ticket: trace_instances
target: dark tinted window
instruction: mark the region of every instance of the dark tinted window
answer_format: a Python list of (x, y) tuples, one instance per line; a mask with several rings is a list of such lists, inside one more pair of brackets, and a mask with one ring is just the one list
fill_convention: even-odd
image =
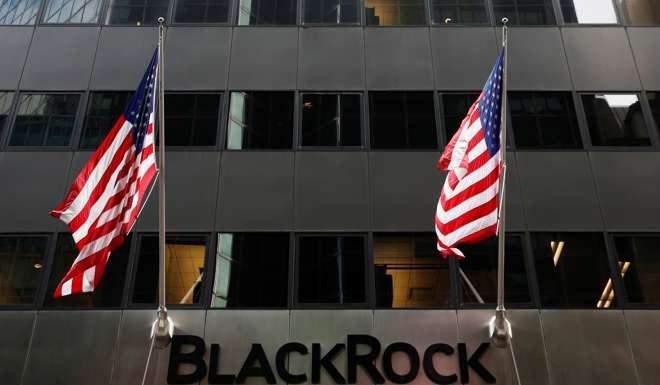
[(296, 25), (296, 10), (297, 4), (296, 0), (239, 0), (238, 17), (238, 25)]
[(120, 247), (111, 253), (100, 283), (93, 292), (70, 295), (58, 298), (53, 298), (53, 294), (59, 284), (71, 267), (79, 252), (75, 245), (71, 234), (60, 234), (57, 241), (55, 254), (47, 291), (45, 305), (51, 307), (117, 307), (121, 306), (130, 249), (130, 237), (126, 239)]
[(289, 236), (286, 232), (282, 234), (268, 233), (224, 233), (218, 235), (218, 248), (216, 258), (215, 277), (212, 300), (212, 307), (287, 307), (289, 252)]
[(532, 233), (532, 240), (535, 265), (542, 305), (553, 307), (571, 307), (604, 308), (615, 307), (616, 301), (613, 290), (605, 247), (602, 233)]
[(80, 143), (80, 148), (89, 149), (96, 148), (103, 140), (122, 114), (131, 95), (131, 92), (94, 92), (90, 94), (88, 107)]
[(356, 24), (360, 22), (359, 5), (358, 0), (304, 0), (304, 23), (334, 24), (339, 24), (343, 23), (350, 24)]
[(360, 146), (362, 142), (361, 121), (361, 110), (360, 95), (354, 94), (303, 94), (302, 99), (302, 121), (301, 132), (302, 138), (301, 142), (302, 146), (329, 146), (333, 147), (346, 146)]
[(35, 24), (41, 1), (42, 0), (0, 0), (0, 25), (26, 25)]
[(108, 10), (107, 24), (149, 25), (156, 24), (159, 17), (167, 17), (168, 9), (168, 0), (112, 0), (110, 7)]
[(432, 14), (434, 23), (443, 24), (488, 24), (489, 22), (484, 0), (432, 0)]
[(651, 144), (640, 101), (637, 94), (584, 94), (582, 98), (592, 144), (596, 146), (647, 146)]
[(294, 104), (294, 96), (292, 92), (232, 92), (231, 96), (228, 128), (227, 149), (288, 149), (292, 147)]
[(660, 92), (647, 92), (647, 98), (648, 98), (651, 111), (656, 128), (660, 134)]
[(13, 101), (14, 93), (12, 92), (0, 92), (0, 137), (2, 133), (8, 120), (9, 114), (10, 114)]
[(571, 94), (567, 92), (509, 92), (509, 104), (516, 147), (522, 149), (545, 148), (566, 148), (573, 149), (582, 147), (576, 114)]
[(221, 95), (216, 94), (165, 94), (165, 141), (167, 146), (211, 146), (215, 145), (218, 126), (218, 116), (220, 108)]
[(74, 1), (72, 0), (48, 0), (48, 4), (43, 19), (43, 23), (97, 23), (101, 2), (103, 1), (99, 0)]
[(392, 308), (444, 308), (449, 306), (450, 292), (450, 278), (447, 260), (440, 257), (436, 249), (436, 239), (434, 234), (383, 234), (374, 236), (374, 266), (376, 303), (377, 307)]
[(617, 23), (616, 11), (615, 10), (613, 0), (592, 0), (588, 1), (578, 0), (560, 0), (560, 5), (565, 23), (588, 24), (613, 24)]
[(178, 23), (228, 23), (229, 7), (229, 0), (177, 0), (174, 20)]
[(370, 106), (370, 116), (371, 146), (376, 149), (437, 149), (437, 138), (435, 126), (435, 120), (433, 96), (432, 92), (371, 92), (369, 96)]
[(621, 274), (627, 293), (628, 301), (633, 303), (660, 304), (660, 235), (640, 235), (638, 236), (615, 236), (614, 239), (618, 262), (619, 274)]
[(422, 25), (426, 24), (425, 10), (425, 4), (423, 0), (364, 0), (366, 21), (367, 25), (391, 26), (400, 25)]
[(0, 305), (11, 304), (30, 304), (34, 302), (36, 293), (45, 265), (45, 257), (48, 238), (44, 236), (0, 236)]
[(461, 122), (466, 116), (469, 109), (479, 96), (479, 92), (473, 93), (451, 93), (442, 95), (444, 126), (447, 144), (450, 141), (460, 126)]
[(509, 19), (509, 25), (540, 25), (555, 24), (554, 12), (551, 0), (493, 0), (494, 11), (496, 23), (499, 25), (501, 19), (505, 17)]
[(19, 102), (18, 110), (10, 141), (10, 146), (68, 146), (74, 125), (80, 95), (75, 94), (21, 94)]
[(298, 303), (366, 303), (365, 286), (365, 238), (361, 236), (306, 236), (299, 236), (297, 253), (298, 269)]
[(625, 11), (628, 23), (634, 25), (656, 25), (660, 24), (660, 3), (656, 0), (623, 0), (622, 6)]

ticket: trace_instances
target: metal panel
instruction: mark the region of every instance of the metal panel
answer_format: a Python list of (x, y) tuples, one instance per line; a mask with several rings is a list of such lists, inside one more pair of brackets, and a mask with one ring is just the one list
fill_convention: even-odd
[(660, 155), (656, 152), (591, 152), (589, 154), (592, 164), (606, 228), (613, 230), (638, 230), (643, 231), (660, 230), (660, 205), (657, 200), (660, 195)]
[(467, 27), (463, 28), (446, 27), (441, 28), (431, 28), (431, 36), (436, 88), (443, 90), (481, 90), (488, 75), (495, 61), (497, 50), (495, 36), (492, 28), (471, 28)]
[(0, 89), (5, 90), (12, 90), (16, 88), (19, 82), (26, 59), (27, 54), (33, 34), (35, 28), (29, 27), (0, 27), (0, 35), (3, 39), (0, 39), (0, 52), (4, 52), (0, 65)]
[(294, 156), (292, 152), (250, 152), (226, 151), (222, 153), (220, 190), (218, 196), (218, 209), (216, 215), (216, 228), (230, 230), (285, 230), (293, 228), (293, 188)]
[(532, 229), (550, 230), (555, 229), (564, 231), (577, 230), (590, 230), (601, 229), (603, 225), (599, 210), (597, 197), (586, 153), (582, 152), (518, 152), (516, 156), (520, 179), (520, 185), (527, 224)]
[(295, 162), (295, 227), (300, 230), (325, 230), (329, 229), (346, 230), (356, 230), (369, 228), (369, 203), (367, 154), (363, 152), (297, 152)]
[(104, 26), (101, 33), (91, 81), (90, 88), (97, 90), (134, 90), (137, 86), (157, 45), (157, 29), (148, 27), (114, 27)]
[(224, 27), (173, 27), (168, 29), (165, 52), (167, 61), (165, 69), (167, 89), (178, 90), (212, 90), (225, 89), (228, 67), (228, 58), (231, 34), (231, 29)]
[(506, 230), (521, 231), (527, 229), (524, 211), (523, 196), (520, 185), (520, 181), (518, 168), (517, 153), (515, 152), (507, 151), (507, 158), (506, 187), (505, 195), (506, 199)]
[(365, 35), (367, 78), (367, 85), (369, 89), (395, 89), (410, 90), (433, 89), (432, 62), (428, 28), (365, 28)]
[(625, 310), (624, 315), (627, 325), (627, 329), (636, 366), (640, 385), (652, 385), (657, 384), (660, 373), (660, 365), (658, 365), (658, 357), (660, 357), (660, 344), (657, 343), (660, 339), (660, 311), (656, 310)]
[(602, 385), (637, 384), (630, 347), (625, 329), (622, 311), (613, 310), (541, 310), (541, 320), (548, 359), (548, 365), (551, 383), (555, 385), (572, 384), (597, 384)]
[(45, 384), (60, 385), (89, 385), (91, 381), (96, 385), (109, 384), (112, 366), (112, 357), (116, 347), (116, 338), (122, 311), (96, 310), (94, 311), (44, 311), (37, 314), (36, 325), (27, 364), (23, 385), (41, 385)]
[(562, 32), (569, 66), (576, 90), (636, 90), (640, 88), (640, 83), (626, 34), (624, 28), (601, 28), (597, 27), (589, 28), (575, 27), (577, 28), (563, 28)]
[(235, 28), (232, 41), (229, 85), (230, 89), (249, 89), (260, 90), (283, 89), (296, 89), (298, 34), (297, 28), (280, 27), (282, 28)]
[(99, 27), (70, 27), (66, 28), (56, 27), (45, 27), (37, 28), (29, 52), (21, 84), (21, 89), (32, 90), (82, 90), (87, 88), (89, 80), (100, 31)]
[(658, 41), (660, 41), (660, 28), (635, 28), (629, 27), (627, 30), (631, 45), (644, 89), (653, 90), (660, 90), (660, 71), (657, 70), (660, 68), (660, 51), (658, 48)]
[(3, 326), (4, 332), (0, 334), (0, 362), (0, 383), (4, 385), (17, 385), (20, 383), (22, 374), (24, 368), (32, 334), (35, 315), (35, 311), (2, 311), (0, 314), (0, 324)]
[(300, 66), (298, 82), (300, 89), (325, 90), (360, 90), (364, 88), (364, 42), (362, 28), (301, 28), (300, 33)]

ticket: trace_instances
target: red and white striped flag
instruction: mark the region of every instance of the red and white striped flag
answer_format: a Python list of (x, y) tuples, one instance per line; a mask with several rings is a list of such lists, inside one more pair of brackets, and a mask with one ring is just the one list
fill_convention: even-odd
[(155, 155), (154, 134), (154, 108), (156, 97), (156, 83), (158, 74), (156, 50), (141, 81), (124, 112), (75, 180), (63, 202), (49, 214), (67, 224), (71, 232), (79, 253), (71, 268), (56, 288), (53, 297), (59, 297), (82, 292), (91, 292), (98, 286), (111, 252), (120, 246), (136, 221), (144, 195), (157, 172)]
[(497, 230), (498, 212), (498, 196), (501, 155), (500, 143), (501, 109), (503, 89), (504, 52), (503, 48), (478, 99), (470, 108), (460, 127), (446, 147), (437, 165), (439, 169), (449, 171), (438, 202), (435, 219), (435, 226), (437, 237), (437, 247), (443, 256), (453, 255), (460, 258), (465, 258), (460, 250), (454, 246), (461, 243), (475, 243), (495, 235)]

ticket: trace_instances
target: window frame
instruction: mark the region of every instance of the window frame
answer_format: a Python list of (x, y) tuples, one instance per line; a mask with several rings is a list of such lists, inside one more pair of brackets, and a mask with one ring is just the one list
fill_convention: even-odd
[[(223, 148), (221, 146), (222, 139), (221, 135), (223, 134), (222, 127), (223, 129), (223, 120), (228, 119), (228, 114), (225, 118), (224, 111), (225, 113), (226, 95), (231, 93), (231, 91), (220, 90), (216, 91), (211, 90), (197, 91), (169, 91), (165, 90), (164, 96), (181, 94), (186, 95), (216, 95), (220, 97), (220, 101), (218, 105), (216, 129), (216, 140), (214, 145), (204, 146), (186, 145), (182, 146), (166, 145), (167, 151), (187, 152), (198, 151), (216, 151)], [(158, 129), (153, 133), (158, 136)], [(158, 137), (154, 139), (158, 142)], [(157, 147), (160, 148), (160, 142)], [(166, 132), (167, 130), (167, 124), (166, 126)]]
[(610, 23), (574, 23), (566, 22), (561, 4), (561, 0), (551, 0), (556, 16), (556, 25), (560, 26), (575, 26), (582, 27), (580, 26), (593, 27), (607, 27), (624, 26), (624, 20), (622, 11), (617, 3), (613, 0), (609, 0), (612, 4), (612, 8), (614, 12), (616, 18), (616, 22)]
[(19, 97), (17, 96), (21, 93), (15, 89), (11, 90), (3, 89), (5, 90), (0, 90), (2, 92), (12, 93), (12, 99), (8, 109), (5, 121), (3, 125), (0, 125), (0, 151), (4, 151), (8, 146), (10, 135), (10, 131), (13, 131), (13, 126), (14, 116), (17, 110)]
[[(361, 25), (365, 27), (374, 28), (411, 28), (428, 27), (433, 25), (430, 4), (430, 0), (422, 0), (423, 2), (424, 22), (421, 24), (410, 24), (376, 25), (367, 23), (366, 6), (366, 0), (360, 0), (362, 11), (361, 9), (362, 21)], [(400, 11), (400, 3), (397, 1), (398, 10)], [(399, 18), (400, 21), (400, 15)]]
[[(357, 21), (355, 22), (324, 23), (320, 22), (306, 22), (305, 19), (306, 5), (308, 1), (315, 1), (313, 0), (298, 0), (299, 6), (299, 25), (305, 27), (352, 27), (361, 26), (365, 25), (364, 8), (364, 0), (356, 0)], [(342, 0), (335, 0), (340, 1)]]
[[(235, 5), (236, 1), (232, 0), (228, 0), (227, 22), (177, 22), (176, 19), (178, 3), (183, 0), (169, 0), (170, 5), (168, 12), (169, 14), (167, 19), (169, 23), (166, 20), (166, 25), (170, 25), (196, 27), (201, 27), (236, 26), (232, 21), (237, 20), (237, 8)], [(223, 89), (218, 92), (227, 93), (227, 89)], [(111, 1), (113, 0), (106, 0)]]
[[(127, 27), (140, 28), (144, 27), (151, 28), (157, 28), (158, 25), (155, 21), (153, 24), (149, 23), (134, 24), (122, 23), (119, 24), (115, 23), (110, 23), (109, 19), (111, 14), (111, 11), (114, 0), (102, 0), (103, 2), (102, 8), (100, 12), (99, 24), (103, 26), (120, 27)], [(168, 3), (166, 9), (165, 15), (162, 15), (165, 19), (164, 25), (169, 25), (173, 24), (172, 21), (173, 12), (173, 7), (175, 0), (167, 0)]]
[[(302, 0), (291, 0), (295, 2), (295, 14), (294, 20), (292, 24), (239, 24), (240, 12), (241, 0), (230, 0), (230, 6), (233, 8), (230, 12), (231, 19), (230, 20), (229, 25), (233, 27), (246, 28), (244, 27), (253, 28), (278, 28), (287, 27), (289, 28), (303, 25), (301, 21), (304, 17), (302, 14)], [(232, 92), (230, 89), (228, 92)]]
[[(449, 23), (444, 22), (444, 20), (435, 21), (434, 16), (434, 0), (427, 0), (427, 7), (429, 23), (431, 27), (435, 26), (436, 27), (478, 27), (499, 26), (498, 22), (501, 23), (500, 21), (494, 20), (494, 8), (491, 0), (481, 0), (485, 9), (485, 13), (486, 19), (484, 23), (457, 23), (453, 21)], [(456, 2), (460, 2), (462, 0), (455, 0)]]
[(97, 14), (97, 18), (96, 22), (90, 23), (60, 23), (46, 22), (45, 19), (49, 4), (54, 0), (41, 0), (41, 4), (36, 25), (43, 26), (74, 26), (78, 27), (83, 26), (97, 26), (101, 25), (105, 17), (106, 4), (113, 0), (99, 0), (99, 4)]

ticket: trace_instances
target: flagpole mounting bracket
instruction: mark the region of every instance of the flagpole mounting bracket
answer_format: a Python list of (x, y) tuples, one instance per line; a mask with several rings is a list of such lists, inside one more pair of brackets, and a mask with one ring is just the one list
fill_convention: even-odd
[(166, 307), (159, 307), (157, 314), (157, 318), (153, 325), (151, 334), (154, 341), (154, 346), (160, 349), (163, 349), (168, 347), (171, 341), (172, 337), (174, 333), (174, 324), (172, 320), (168, 315)]
[(491, 319), (489, 327), (489, 334), (491, 341), (496, 347), (501, 348), (507, 348), (509, 341), (512, 336), (510, 323), (507, 318), (503, 307), (498, 307), (495, 312), (495, 316)]

